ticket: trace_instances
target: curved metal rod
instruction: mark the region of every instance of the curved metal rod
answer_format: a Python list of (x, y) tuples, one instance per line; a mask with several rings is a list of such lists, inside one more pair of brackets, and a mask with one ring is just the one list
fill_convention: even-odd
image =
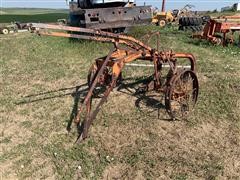
[(88, 35), (99, 36), (103, 37), (104, 36), (108, 38), (113, 38), (116, 43), (118, 40), (122, 40), (133, 43), (146, 49), (150, 51), (151, 51), (152, 48), (151, 47), (146, 45), (142, 42), (130, 36), (123, 35), (117, 34), (112, 33), (99, 30), (93, 29), (84, 28), (67, 26), (60, 25), (56, 25), (39, 23), (32, 23), (31, 26), (32, 29), (45, 29), (60, 30), (76, 32), (80, 32), (88, 34), (87, 37), (89, 37), (90, 36)]
[(98, 82), (99, 77), (102, 75), (105, 68), (109, 61), (111, 56), (116, 49), (115, 48), (111, 50), (110, 51), (107, 56), (99, 71), (92, 84), (83, 102), (83, 104), (78, 111), (77, 115), (75, 119), (75, 123), (78, 124), (79, 124), (80, 120), (80, 113), (82, 112), (82, 108), (83, 106), (88, 104), (90, 101), (90, 99), (92, 95), (93, 91), (95, 88)]
[(192, 54), (188, 53), (175, 53), (174, 56), (174, 58), (187, 58), (190, 62), (191, 66), (191, 70), (194, 72), (196, 72), (196, 60), (194, 56)]

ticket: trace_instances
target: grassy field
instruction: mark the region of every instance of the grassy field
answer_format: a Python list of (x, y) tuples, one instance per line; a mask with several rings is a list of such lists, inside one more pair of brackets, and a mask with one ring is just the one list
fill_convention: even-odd
[(56, 22), (58, 18), (59, 19), (67, 19), (68, 17), (68, 10), (64, 9), (54, 10), (56, 9), (47, 9), (21, 8), (3, 8), (1, 9), (0, 10), (0, 23), (8, 23), (16, 21), (23, 22)]
[[(90, 131), (90, 137), (80, 144), (74, 144), (77, 137), (77, 131), (74, 125), (71, 132), (67, 133), (66, 128), (75, 115), (79, 100), (81, 100), (86, 92), (86, 78), (89, 67), (95, 58), (106, 55), (112, 45), (86, 41), (70, 41), (64, 38), (42, 37), (27, 33), (4, 36), (0, 35), (0, 81), (1, 153), (0, 157), (1, 177), (5, 179), (116, 179), (240, 179), (240, 173), (240, 50), (236, 47), (221, 48), (213, 46), (203, 41), (194, 40), (189, 38), (189, 34), (168, 28), (161, 30), (154, 26), (133, 29), (130, 34), (138, 38), (149, 31), (158, 30), (161, 34), (161, 45), (166, 49), (172, 49), (177, 52), (184, 52), (193, 53), (197, 59), (197, 68), (200, 85), (200, 92), (198, 104), (194, 112), (187, 120), (175, 121), (169, 121), (164, 108), (158, 109), (150, 101), (151, 93), (144, 96), (135, 95), (135, 91), (138, 86), (135, 82), (152, 73), (152, 69), (148, 69), (126, 67), (124, 71), (124, 86), (119, 90), (115, 89), (99, 113), (95, 122)], [(158, 119), (157, 110), (161, 111)]]
[(1, 8), (1, 12), (4, 14), (10, 14), (27, 15), (42, 14), (53, 13), (68, 13), (68, 9), (54, 9), (38, 8)]

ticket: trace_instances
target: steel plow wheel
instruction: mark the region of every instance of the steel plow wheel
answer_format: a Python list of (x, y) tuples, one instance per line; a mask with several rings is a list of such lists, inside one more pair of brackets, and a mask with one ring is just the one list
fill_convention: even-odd
[(197, 101), (198, 94), (199, 88), (198, 80), (196, 75), (193, 71), (189, 70), (181, 70), (183, 71), (179, 71), (176, 75), (174, 75), (170, 81), (170, 84), (167, 86), (165, 94), (165, 103), (166, 109), (168, 113), (173, 120), (186, 118), (188, 114), (192, 111)]

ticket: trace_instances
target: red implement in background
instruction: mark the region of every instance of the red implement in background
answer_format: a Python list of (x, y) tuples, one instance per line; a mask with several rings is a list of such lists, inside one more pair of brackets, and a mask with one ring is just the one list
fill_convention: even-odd
[[(216, 45), (221, 45), (226, 46), (227, 44), (231, 44), (235, 41), (237, 41), (234, 38), (234, 33), (238, 31), (239, 33), (240, 31), (240, 22), (238, 22), (238, 20), (240, 21), (240, 16), (227, 16), (217, 19), (211, 19), (205, 26), (202, 33), (200, 34), (194, 34), (193, 37), (196, 38), (205, 39)], [(240, 43), (240, 34), (239, 36), (239, 45)]]

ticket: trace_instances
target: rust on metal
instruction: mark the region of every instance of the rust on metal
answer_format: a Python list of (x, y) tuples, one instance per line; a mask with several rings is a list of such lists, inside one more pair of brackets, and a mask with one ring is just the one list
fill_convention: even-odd
[[(122, 71), (126, 64), (130, 63), (136, 60), (141, 60), (147, 62), (151, 62), (153, 65), (153, 70), (152, 81), (146, 86), (146, 90), (153, 90), (157, 92), (163, 92), (165, 95), (165, 103), (167, 112), (172, 119), (180, 119), (185, 117), (190, 112), (191, 112), (197, 100), (199, 87), (196, 72), (196, 59), (192, 54), (186, 53), (175, 53), (172, 51), (159, 51), (159, 32), (147, 35), (146, 38), (156, 36), (157, 40), (157, 50), (144, 43), (130, 36), (116, 34), (99, 30), (73, 27), (59, 25), (39, 24), (32, 24), (32, 29), (40, 35), (44, 35), (64, 37), (80, 39), (85, 39), (103, 42), (109, 42), (114, 44), (114, 48), (105, 57), (97, 58), (96, 60), (89, 70), (88, 79), (89, 90), (83, 102), (78, 111), (75, 122), (81, 130), (79, 140), (83, 140), (87, 137), (89, 128), (99, 112), (101, 107), (107, 99), (110, 93), (122, 79)], [(165, 66), (168, 64), (169, 69), (166, 81), (162, 84), (161, 77), (161, 71), (163, 66)], [(188, 69), (183, 68), (179, 68), (178, 59), (185, 59), (190, 65)], [(94, 96), (102, 97), (94, 109), (91, 107)], [(101, 88), (105, 89), (102, 94), (98, 94), (97, 89)], [(72, 33), (67, 33), (66, 31), (70, 32)]]
[[(194, 38), (206, 39), (207, 40), (214, 44), (226, 46), (226, 45), (231, 44), (235, 41), (234, 38), (234, 33), (239, 32), (240, 32), (240, 22), (236, 21), (237, 20), (239, 20), (240, 21), (240, 16), (225, 16), (218, 19), (211, 19), (205, 26), (202, 33), (200, 34), (194, 34), (193, 37)], [(240, 44), (240, 37), (239, 39), (239, 46)]]

